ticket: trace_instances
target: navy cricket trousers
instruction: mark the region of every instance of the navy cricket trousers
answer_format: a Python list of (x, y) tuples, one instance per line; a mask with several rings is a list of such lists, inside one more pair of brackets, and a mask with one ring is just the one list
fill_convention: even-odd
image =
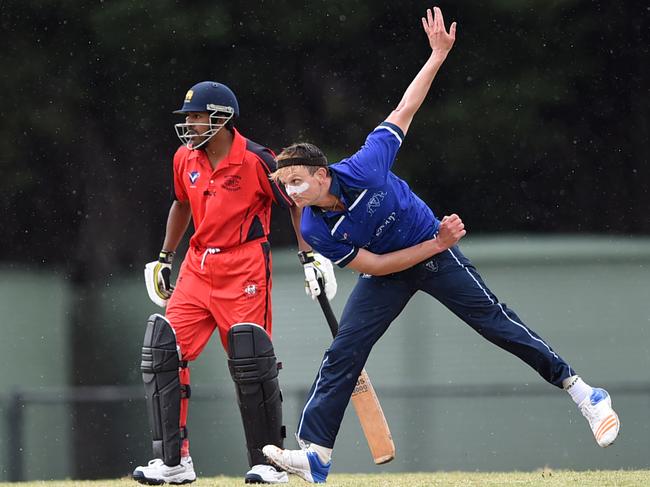
[(339, 331), (325, 355), (300, 418), (297, 435), (305, 441), (332, 448), (346, 408), (358, 377), (365, 364), (371, 349), (417, 291), (423, 291), (434, 297), (486, 339), (515, 355), (531, 366), (548, 382), (560, 388), (564, 379), (575, 374), (570, 366), (552, 350), (548, 344), (529, 328), (489, 290), (471, 262), (455, 246), (407, 270), (386, 276), (361, 275), (347, 302), (340, 320)]

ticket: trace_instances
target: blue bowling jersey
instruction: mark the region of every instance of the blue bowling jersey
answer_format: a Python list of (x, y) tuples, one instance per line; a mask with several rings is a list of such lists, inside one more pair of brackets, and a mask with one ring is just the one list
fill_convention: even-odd
[(344, 267), (354, 259), (361, 247), (379, 255), (409, 247), (431, 238), (436, 234), (440, 223), (431, 210), (409, 187), (407, 183), (391, 172), (392, 165), (404, 137), (402, 130), (394, 124), (384, 122), (370, 133), (361, 149), (353, 155), (329, 166), (332, 181), (330, 191), (345, 203), (347, 210), (334, 212), (316, 207), (306, 207), (302, 214), (301, 232), (305, 240), (317, 251), (339, 266)]

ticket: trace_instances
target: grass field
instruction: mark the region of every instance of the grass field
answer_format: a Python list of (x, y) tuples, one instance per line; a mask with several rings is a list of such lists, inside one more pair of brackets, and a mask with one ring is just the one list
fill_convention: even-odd
[[(382, 487), (394, 486), (405, 487), (420, 487), (431, 486), (438, 487), (527, 486), (534, 487), (538, 486), (551, 487), (569, 486), (580, 487), (613, 487), (646, 486), (650, 485), (650, 470), (624, 471), (589, 471), (585, 472), (563, 471), (554, 471), (546, 469), (533, 472), (500, 472), (496, 473), (462, 472), (409, 473), (397, 474), (333, 474), (329, 476), (327, 484), (334, 487), (359, 487), (363, 486)], [(0, 483), (0, 486), (13, 487), (133, 487), (139, 484), (128, 478), (123, 479), (90, 481), (36, 481), (20, 483)], [(212, 477), (198, 479), (191, 487), (232, 487), (244, 485), (242, 477)], [(308, 484), (297, 477), (291, 475), (289, 485), (306, 487)]]

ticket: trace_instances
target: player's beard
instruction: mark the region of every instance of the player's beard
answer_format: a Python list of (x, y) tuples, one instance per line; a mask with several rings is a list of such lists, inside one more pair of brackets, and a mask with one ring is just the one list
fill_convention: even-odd
[(204, 143), (207, 139), (208, 138), (204, 135), (200, 135), (194, 131), (189, 131), (188, 134), (191, 138), (191, 148), (194, 149), (199, 145), (204, 144), (200, 147), (198, 148), (202, 149), (205, 149), (206, 145)]

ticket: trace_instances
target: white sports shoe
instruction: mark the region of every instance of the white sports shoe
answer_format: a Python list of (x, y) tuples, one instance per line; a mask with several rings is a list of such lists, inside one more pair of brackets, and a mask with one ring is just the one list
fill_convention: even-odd
[(288, 483), (288, 474), (284, 471), (279, 471), (271, 465), (261, 464), (252, 467), (247, 473), (245, 477), (245, 483), (250, 484), (271, 484)]
[(274, 445), (266, 445), (262, 450), (265, 456), (273, 463), (284, 470), (297, 475), (306, 481), (312, 483), (325, 483), (331, 465), (331, 461), (326, 464), (322, 463), (316, 452), (309, 449), (297, 450), (283, 450)]
[(196, 476), (191, 457), (182, 457), (179, 465), (173, 466), (169, 466), (165, 465), (162, 459), (154, 459), (148, 462), (148, 466), (138, 466), (134, 471), (132, 475), (133, 479), (143, 484), (152, 485), (161, 485), (165, 483), (174, 484), (187, 484), (196, 480)]
[(616, 412), (612, 409), (611, 398), (605, 389), (598, 388), (594, 388), (590, 396), (585, 399), (580, 403), (579, 408), (583, 415), (588, 421), (597, 443), (601, 447), (606, 447), (610, 445), (614, 442), (618, 435), (620, 427), (620, 421)]

